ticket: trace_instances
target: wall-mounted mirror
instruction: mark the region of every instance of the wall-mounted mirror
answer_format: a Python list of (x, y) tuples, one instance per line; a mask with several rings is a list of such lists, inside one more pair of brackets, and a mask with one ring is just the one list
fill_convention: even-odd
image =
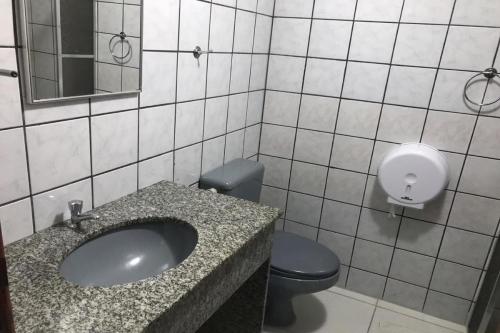
[(24, 91), (27, 102), (32, 103), (65, 99), (71, 99), (99, 95), (139, 92), (141, 88), (142, 38), (142, 0), (20, 0), (19, 5), (21, 40), (23, 55), (23, 63)]

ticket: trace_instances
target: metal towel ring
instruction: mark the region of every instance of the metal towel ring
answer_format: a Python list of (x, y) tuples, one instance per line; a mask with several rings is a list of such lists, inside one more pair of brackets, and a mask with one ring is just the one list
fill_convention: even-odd
[[(115, 60), (116, 61), (121, 63), (125, 63), (124, 59), (126, 59), (130, 54), (132, 50), (131, 44), (127, 38), (127, 36), (124, 32), (120, 32), (120, 34), (115, 34), (109, 41), (109, 45), (108, 45), (111, 55)], [(126, 54), (122, 56), (119, 56), (115, 54), (114, 53), (115, 46), (120, 42), (122, 43), (120, 44), (124, 44), (128, 45)], [(114, 39), (116, 38), (120, 38), (120, 40), (113, 44)]]
[(483, 71), (476, 74), (471, 77), (466, 83), (464, 89), (464, 96), (466, 100), (472, 104), (480, 107), (494, 104), (500, 101), (500, 97), (495, 100), (489, 102), (479, 103), (476, 102), (470, 99), (467, 93), (468, 88), (472, 85), (474, 79), (479, 76), (482, 75), (489, 80), (491, 80), (498, 76), (499, 78), (500, 76), (496, 69), (492, 67), (493, 68), (488, 68)]

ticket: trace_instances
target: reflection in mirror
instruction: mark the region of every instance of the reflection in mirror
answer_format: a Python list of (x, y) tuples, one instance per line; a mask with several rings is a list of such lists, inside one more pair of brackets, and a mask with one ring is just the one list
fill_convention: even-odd
[(103, 94), (140, 91), (141, 82), (140, 76), (141, 54), (141, 22), (142, 15), (141, 0), (114, 0), (110, 1), (88, 0), (25, 0), (25, 12), (27, 47), (27, 58), (29, 70), (26, 76), (31, 101)]

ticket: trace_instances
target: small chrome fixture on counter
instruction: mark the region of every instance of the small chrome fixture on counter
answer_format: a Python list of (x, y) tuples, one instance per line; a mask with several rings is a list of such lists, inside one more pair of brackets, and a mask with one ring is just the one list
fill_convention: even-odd
[(466, 100), (472, 104), (480, 107), (482, 106), (486, 106), (494, 104), (500, 101), (500, 97), (492, 101), (479, 103), (472, 100), (470, 98), (467, 93), (468, 89), (473, 83), (472, 81), (477, 77), (482, 75), (489, 81), (495, 78), (496, 77), (500, 77), (500, 75), (497, 70), (498, 69), (491, 67), (493, 68), (488, 68), (472, 76), (466, 83), (464, 89), (464, 96)]
[(15, 78), (19, 75), (18, 74), (16, 71), (4, 69), (0, 69), (0, 76), (9, 76)]
[(78, 232), (82, 232), (84, 231), (81, 227), (81, 222), (87, 220), (95, 219), (99, 219), (99, 215), (89, 214), (82, 214), (83, 202), (82, 200), (72, 200), (68, 202), (71, 215), (71, 219), (65, 222), (66, 226)]

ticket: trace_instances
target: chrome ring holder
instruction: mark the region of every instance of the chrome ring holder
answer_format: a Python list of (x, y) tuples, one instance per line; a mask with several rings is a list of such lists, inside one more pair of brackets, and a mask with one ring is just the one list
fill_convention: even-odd
[[(127, 36), (124, 32), (120, 32), (120, 34), (115, 34), (109, 41), (109, 45), (108, 45), (111, 55), (115, 61), (121, 64), (128, 62), (129, 61), (124, 59), (127, 59), (131, 53), (132, 52), (132, 48)], [(119, 44), (121, 45), (126, 44), (127, 46), (127, 51), (125, 55), (119, 56), (114, 53), (115, 47)], [(120, 39), (115, 41), (117, 42), (114, 42), (116, 38)]]
[(484, 70), (472, 76), (466, 83), (464, 89), (464, 96), (467, 101), (472, 104), (480, 107), (494, 104), (500, 101), (500, 97), (492, 101), (480, 103), (474, 101), (470, 99), (467, 93), (467, 92), (469, 88), (473, 83), (472, 81), (477, 77), (482, 75), (489, 80), (488, 81), (488, 82), (496, 77), (500, 77), (500, 75), (496, 69), (492, 67)]

